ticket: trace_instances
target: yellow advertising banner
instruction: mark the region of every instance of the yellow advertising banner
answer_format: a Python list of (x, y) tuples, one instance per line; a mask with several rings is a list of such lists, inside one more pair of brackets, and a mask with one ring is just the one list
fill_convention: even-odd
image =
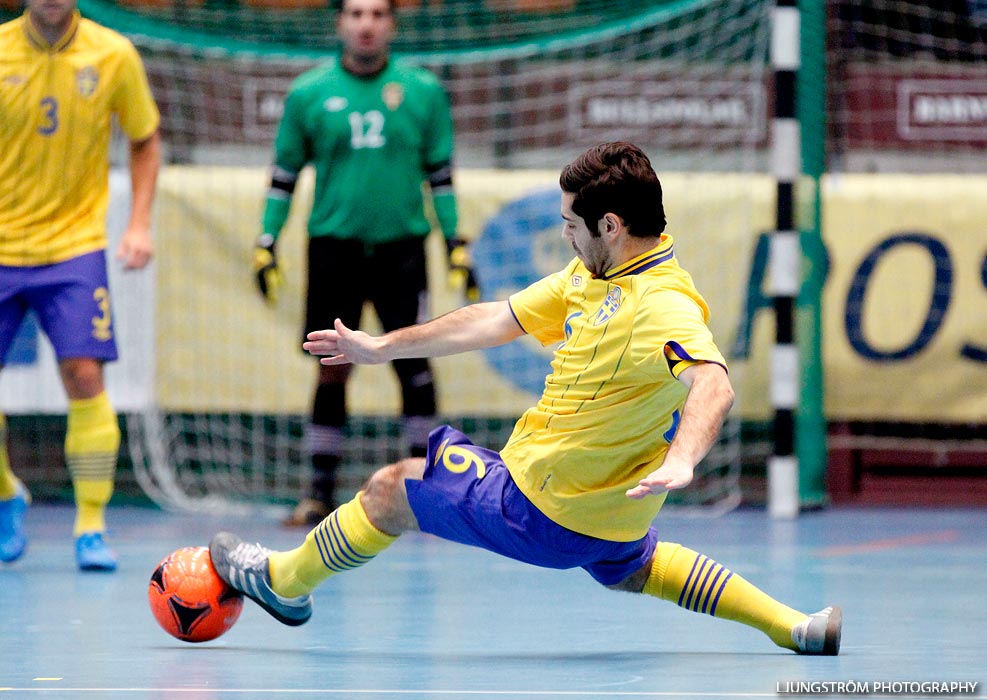
[[(829, 275), (824, 294), (824, 359), (828, 419), (982, 421), (987, 415), (987, 231), (987, 178), (844, 176), (823, 181), (823, 237), (829, 253)], [(250, 262), (268, 180), (264, 168), (174, 168), (161, 173), (156, 211), (159, 244), (157, 292), (157, 393), (162, 409), (181, 412), (307, 413), (318, 365), (300, 350), (305, 276), (305, 221), (311, 196), (311, 177), (303, 176), (278, 250), (287, 277), (277, 305), (266, 305), (255, 287)], [(729, 361), (738, 394), (737, 413), (747, 419), (770, 418), (769, 375), (774, 322), (766, 299), (766, 236), (774, 222), (774, 184), (766, 175), (662, 174), (669, 233), (676, 239), (676, 253), (711, 305), (713, 332)], [(456, 181), (462, 235), (471, 240), (484, 299), (500, 299), (564, 265), (574, 254), (561, 238), (557, 172), (461, 170)], [(552, 352), (525, 338), (501, 348), (434, 360), (441, 415), (514, 416), (537, 400)], [(358, 367), (349, 387), (349, 407), (354, 414), (396, 414), (400, 400), (396, 379), (388, 366)], [(435, 233), (429, 241), (431, 313), (438, 316), (462, 303), (456, 292), (445, 287), (444, 245)], [(368, 306), (362, 326), (371, 333), (380, 327)]]
[(844, 175), (827, 177), (823, 184), (824, 238), (832, 261), (824, 293), (823, 350), (825, 373), (825, 413), (830, 420), (862, 419), (884, 421), (987, 422), (987, 176)]

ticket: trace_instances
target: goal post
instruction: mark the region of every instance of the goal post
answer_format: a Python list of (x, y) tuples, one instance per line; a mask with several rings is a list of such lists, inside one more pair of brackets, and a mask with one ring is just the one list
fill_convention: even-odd
[(797, 118), (800, 125), (801, 179), (803, 185), (799, 221), (803, 268), (796, 314), (796, 335), (799, 347), (800, 373), (800, 392), (795, 441), (800, 473), (798, 499), (802, 508), (820, 507), (828, 503), (826, 479), (827, 463), (827, 422), (824, 410), (824, 384), (822, 353), (822, 300), (827, 271), (828, 258), (822, 236), (820, 183), (826, 167), (826, 4), (807, 0), (799, 0), (798, 7), (801, 19), (799, 72), (797, 86)]

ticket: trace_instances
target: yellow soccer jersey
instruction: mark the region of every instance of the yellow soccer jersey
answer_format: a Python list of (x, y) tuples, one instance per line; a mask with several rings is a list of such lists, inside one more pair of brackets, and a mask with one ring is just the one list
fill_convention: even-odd
[(58, 44), (51, 46), (35, 31), (26, 15), (0, 26), (0, 265), (31, 266), (59, 262), (106, 247), (105, 219), (108, 202), (108, 153), (113, 113), (129, 139), (139, 141), (151, 136), (158, 127), (159, 117), (140, 58), (132, 44), (124, 37), (76, 14), (70, 30)]
[(562, 270), (509, 297), (510, 307), (523, 329), (545, 345), (558, 343), (540, 402), (522, 415), (501, 454), (520, 490), (548, 517), (567, 528), (590, 536), (617, 541), (630, 541), (643, 537), (665, 498), (628, 499), (624, 492), (660, 465), (676, 427), (687, 390), (675, 377), (687, 366), (704, 361), (726, 365), (707, 326), (709, 308), (673, 255), (673, 239), (665, 234), (657, 247), (595, 279), (577, 258)]

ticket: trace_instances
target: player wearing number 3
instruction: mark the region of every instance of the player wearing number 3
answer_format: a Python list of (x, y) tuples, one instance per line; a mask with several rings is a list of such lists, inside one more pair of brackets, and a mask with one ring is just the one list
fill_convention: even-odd
[(681, 545), (661, 541), (653, 523), (668, 491), (688, 486), (695, 467), (713, 445), (734, 396), (723, 359), (707, 327), (708, 307), (675, 257), (672, 237), (666, 234), (661, 185), (646, 155), (630, 143), (609, 143), (590, 149), (565, 168), (561, 174), (563, 234), (577, 256), (563, 269), (502, 301), (469, 305), (426, 323), (374, 337), (335, 321), (334, 329), (311, 333), (304, 347), (328, 366), (382, 363), (396, 358), (441, 356), (504, 344), (527, 333), (556, 351), (540, 402), (521, 416), (508, 443), (499, 453), (472, 444), (463, 434), (445, 425), (431, 432), (426, 459), (408, 459), (375, 472), (362, 491), (316, 526), (297, 549), (275, 553), (225, 532), (213, 537), (210, 555), (219, 575), (286, 624), (303, 624), (311, 614), (310, 592), (324, 579), (367, 563), (405, 531), (419, 530), (547, 568), (583, 568), (598, 582), (611, 588), (656, 596), (693, 611), (742, 622), (764, 632), (778, 646), (808, 654), (838, 654), (842, 612), (834, 607), (809, 616), (778, 602), (715, 561)]
[[(466, 247), (458, 237), (451, 165), (453, 134), (448, 96), (433, 74), (391, 58), (388, 51), (395, 32), (393, 0), (343, 0), (336, 25), (343, 49), (340, 59), (305, 73), (296, 80), (288, 95), (274, 144), (275, 156), (260, 236), (255, 247), (254, 268), (261, 294), (274, 303), (282, 280), (275, 246), (287, 216), (300, 171), (307, 163), (315, 167), (315, 189), (308, 225), (308, 268), (305, 333), (329, 326), (338, 316), (350, 327), (359, 327), (364, 301), (371, 301), (385, 329), (392, 330), (428, 319), (425, 238), (432, 229), (423, 209), (422, 183), (429, 183), (434, 210), (448, 247), (451, 275), (461, 276), (469, 294), (477, 295)], [(346, 413), (345, 386), (351, 372), (344, 366), (321, 366), (305, 441), (312, 460), (313, 478), (309, 491), (286, 522), (293, 525), (315, 525), (335, 507), (336, 470), (342, 458)], [(401, 385), (403, 435), (412, 455), (424, 455), (429, 428), (434, 422), (436, 403), (432, 370), (426, 358), (409, 358), (392, 363)]]
[[(110, 129), (113, 115), (130, 140), (131, 208), (129, 221), (116, 255), (126, 269), (142, 269), (154, 253), (150, 230), (151, 207), (159, 164), (158, 113), (140, 59), (132, 44), (119, 34), (80, 17), (74, 0), (28, 0), (24, 16), (0, 26), (0, 366), (7, 361), (11, 343), (27, 311), (32, 309), (53, 346), (69, 404), (64, 456), (73, 481), (77, 511), (74, 528), (77, 563), (82, 570), (115, 570), (116, 557), (103, 540), (105, 507), (112, 493), (120, 436), (117, 418), (104, 389), (103, 363), (117, 359), (105, 257)], [(0, 413), (0, 562), (17, 560), (27, 547), (22, 521), (29, 499), (26, 489), (11, 471), (6, 446), (6, 421)]]

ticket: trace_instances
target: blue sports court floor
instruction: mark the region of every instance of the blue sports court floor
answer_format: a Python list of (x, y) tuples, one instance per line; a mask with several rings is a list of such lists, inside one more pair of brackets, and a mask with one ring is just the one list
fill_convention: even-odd
[(795, 522), (773, 522), (761, 510), (742, 510), (713, 521), (666, 513), (658, 517), (664, 540), (677, 541), (710, 555), (792, 606), (811, 612), (833, 602), (844, 607), (843, 653), (838, 657), (802, 657), (776, 648), (758, 632), (649, 598), (605, 590), (580, 571), (545, 571), (422, 535), (406, 536), (365, 568), (334, 578), (316, 592), (314, 618), (301, 628), (282, 627), (249, 601), (237, 625), (219, 640), (193, 646), (167, 637), (150, 615), (146, 595), (148, 577), (160, 558), (180, 546), (206, 544), (213, 531), (226, 528), (275, 548), (289, 548), (303, 535), (264, 518), (187, 516), (140, 508), (115, 508), (110, 511), (111, 543), (122, 557), (116, 574), (80, 574), (74, 569), (70, 507), (34, 506), (28, 514), (29, 548), (23, 560), (0, 569), (0, 698), (243, 700), (259, 698), (317, 698), (354, 700), (640, 698), (771, 698), (810, 681), (874, 683), (956, 681), (978, 684), (970, 697), (987, 698), (987, 509), (830, 510), (805, 514)]

